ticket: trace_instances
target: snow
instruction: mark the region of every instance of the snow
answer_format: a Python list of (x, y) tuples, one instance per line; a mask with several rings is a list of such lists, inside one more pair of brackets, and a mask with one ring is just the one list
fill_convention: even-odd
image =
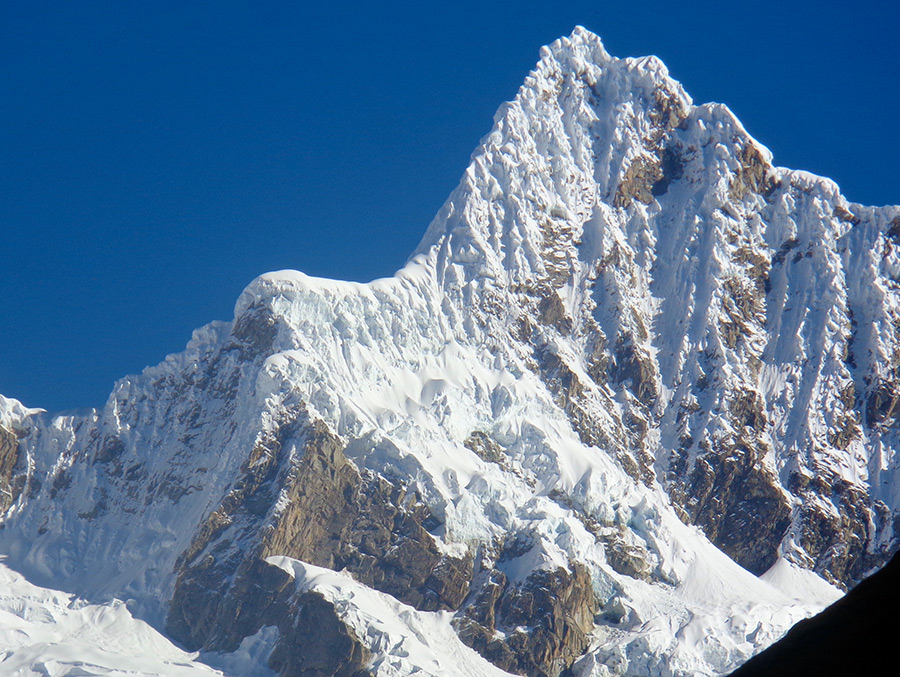
[(830, 603), (842, 597), (844, 593), (807, 569), (803, 569), (783, 557), (779, 557), (774, 565), (759, 578), (765, 581), (790, 597), (802, 602), (813, 604), (819, 604), (823, 601)]
[(264, 626), (255, 634), (244, 639), (236, 650), (230, 653), (200, 652), (199, 660), (221, 671), (226, 675), (238, 677), (275, 677), (275, 672), (268, 668), (268, 660), (277, 642), (279, 635), (277, 628), (270, 626)]
[(334, 604), (338, 617), (354, 630), (357, 637), (375, 656), (368, 668), (375, 677), (405, 677), (418, 674), (425, 674), (435, 677), (455, 677), (462, 674), (472, 677), (502, 677), (510, 674), (493, 666), (472, 649), (463, 645), (450, 624), (451, 612), (423, 612), (401, 603), (389, 595), (372, 590), (358, 583), (348, 574), (314, 566), (288, 557), (270, 557), (266, 561), (288, 572), (295, 580), (297, 591), (315, 591)]
[(89, 604), (66, 594), (33, 585), (4, 564), (0, 562), (0, 673), (9, 677), (68, 677), (96, 675), (119, 677), (139, 675), (167, 677), (185, 677), (222, 675), (222, 673), (196, 661), (197, 655), (181, 651), (145, 622), (134, 619), (123, 602), (117, 601), (102, 605)]
[(22, 403), (17, 400), (0, 395), (0, 425), (10, 429), (28, 417), (43, 413), (44, 409), (34, 408), (27, 408)]

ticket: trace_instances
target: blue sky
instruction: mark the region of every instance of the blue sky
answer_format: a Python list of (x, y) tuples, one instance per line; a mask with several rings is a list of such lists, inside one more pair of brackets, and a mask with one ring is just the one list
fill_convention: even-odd
[(292, 267), (314, 275), (364, 281), (392, 274), (404, 262), (453, 188), (501, 102), (510, 99), (536, 61), (540, 47), (581, 24), (599, 34), (613, 56), (659, 55), (697, 102), (720, 101), (730, 105), (750, 132), (774, 152), (776, 163), (836, 178), (850, 200), (872, 204), (900, 203), (899, 52), (896, 47), (900, 13), (893, 2), (818, 3), (757, 1), (739, 9), (723, 2), (495, 2), (413, 3), (87, 2), (4, 2), (0, 9), (0, 393), (50, 410), (103, 404), (115, 380), (182, 349), (194, 328), (214, 319), (230, 319), (237, 295), (252, 278), (269, 270)]

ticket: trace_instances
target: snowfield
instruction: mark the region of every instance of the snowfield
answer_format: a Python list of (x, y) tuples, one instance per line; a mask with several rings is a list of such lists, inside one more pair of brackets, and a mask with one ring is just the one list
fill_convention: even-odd
[(187, 677), (224, 674), (196, 661), (197, 655), (182, 651), (146, 623), (132, 617), (124, 602), (116, 601), (101, 605), (89, 604), (64, 593), (34, 586), (4, 564), (0, 564), (0, 672), (11, 677), (70, 677), (95, 675), (113, 677), (141, 675), (164, 675), (174, 677)]

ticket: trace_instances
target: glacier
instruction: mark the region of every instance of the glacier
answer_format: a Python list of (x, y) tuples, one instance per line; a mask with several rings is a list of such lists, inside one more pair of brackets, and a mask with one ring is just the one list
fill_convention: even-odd
[(0, 549), (6, 565), (34, 583), (104, 605), (127, 598), (129, 612), (229, 674), (303, 674), (454, 674), (605, 675), (720, 675), (728, 672), (887, 561), (898, 545), (897, 421), (900, 385), (900, 208), (849, 203), (831, 180), (780, 167), (723, 104), (696, 105), (656, 57), (616, 59), (594, 34), (579, 28), (546, 48), (513, 101), (502, 105), (464, 174), (403, 270), (367, 284), (318, 279), (293, 270), (268, 273), (251, 282), (237, 301), (233, 320), (198, 328), (184, 351), (117, 383), (104, 409), (52, 415), (0, 397)]

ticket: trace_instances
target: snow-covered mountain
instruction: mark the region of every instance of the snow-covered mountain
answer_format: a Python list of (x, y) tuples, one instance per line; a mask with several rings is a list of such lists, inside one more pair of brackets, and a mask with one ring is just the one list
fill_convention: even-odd
[(721, 104), (695, 105), (657, 58), (613, 59), (596, 36), (580, 28), (546, 48), (514, 100), (502, 106), (464, 175), (407, 265), (393, 277), (364, 284), (315, 279), (294, 271), (271, 272), (252, 282), (237, 301), (234, 319), (198, 329), (185, 351), (118, 383), (102, 411), (52, 416), (0, 397), (0, 553), (33, 583), (77, 594), (95, 603), (128, 598), (130, 611), (227, 674), (428, 675), (709, 675), (727, 672), (886, 561), (898, 544), (897, 418), (900, 413), (900, 208), (848, 204), (832, 181), (771, 165), (771, 156)]

